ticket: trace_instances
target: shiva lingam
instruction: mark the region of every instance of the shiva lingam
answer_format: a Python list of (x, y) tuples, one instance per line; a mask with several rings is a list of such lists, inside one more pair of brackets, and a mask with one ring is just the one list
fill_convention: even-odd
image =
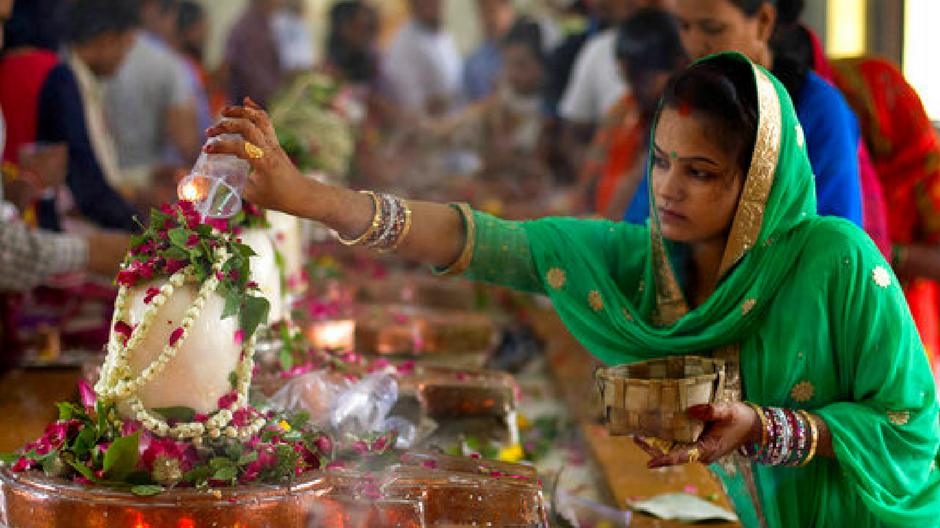
[(148, 230), (135, 240), (117, 281), (121, 287), (115, 306), (107, 355), (94, 391), (83, 386), (83, 404), (59, 403), (60, 419), (47, 427), (45, 434), (15, 455), (4, 457), (5, 467), (0, 468), (0, 523), (21, 528), (112, 526), (272, 527), (302, 525), (348, 527), (416, 526), (547, 526), (540, 482), (528, 466), (393, 450), (394, 434), (339, 435), (313, 429), (305, 416), (291, 416), (250, 405), (247, 394), (253, 377), (256, 330), (266, 318), (268, 303), (262, 296), (249, 261), (253, 252), (234, 235), (205, 224), (199, 214), (184, 202), (152, 213)]

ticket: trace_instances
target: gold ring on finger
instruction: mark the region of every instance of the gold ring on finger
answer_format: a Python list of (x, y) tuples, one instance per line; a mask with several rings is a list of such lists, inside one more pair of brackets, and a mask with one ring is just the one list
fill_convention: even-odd
[(693, 463), (698, 462), (701, 456), (700, 448), (694, 447), (689, 450), (688, 455), (688, 463)]
[(647, 444), (665, 454), (670, 453), (675, 447), (675, 443), (671, 441), (658, 439), (659, 438), (647, 438), (646, 440)]
[(259, 159), (263, 158), (264, 154), (263, 150), (259, 147), (250, 142), (245, 141), (244, 145), (244, 149), (248, 158), (253, 159)]

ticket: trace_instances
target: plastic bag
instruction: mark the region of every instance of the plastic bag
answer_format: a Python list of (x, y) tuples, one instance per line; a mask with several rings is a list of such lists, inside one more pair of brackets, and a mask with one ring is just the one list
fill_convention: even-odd
[(398, 399), (398, 388), (397, 383), (393, 377), (384, 373), (374, 373), (366, 376), (338, 396), (330, 414), (330, 423), (336, 432), (356, 435), (381, 430), (383, 422)]
[(331, 412), (340, 396), (352, 386), (352, 382), (343, 377), (321, 371), (316, 371), (297, 376), (291, 379), (269, 399), (273, 407), (283, 412), (292, 413), (305, 412), (309, 413), (311, 424), (318, 427), (325, 427), (330, 425)]

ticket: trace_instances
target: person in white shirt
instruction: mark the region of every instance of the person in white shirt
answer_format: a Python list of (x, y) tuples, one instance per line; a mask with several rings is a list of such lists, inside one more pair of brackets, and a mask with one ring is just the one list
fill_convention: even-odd
[(461, 88), (462, 61), (453, 38), (442, 29), (443, 17), (443, 0), (409, 0), (412, 18), (397, 34), (388, 51), (383, 69), (391, 100), (402, 106), (404, 110), (435, 116), (447, 114), (456, 109), (462, 99)]
[(114, 139), (124, 185), (142, 192), (151, 187), (153, 170), (165, 164), (189, 166), (196, 160), (202, 142), (197, 116), (194, 86), (190, 83), (187, 64), (167, 43), (176, 39), (176, 5), (173, 0), (145, 0), (139, 4), (142, 26), (132, 47), (120, 69), (107, 85), (105, 107), (108, 124)]

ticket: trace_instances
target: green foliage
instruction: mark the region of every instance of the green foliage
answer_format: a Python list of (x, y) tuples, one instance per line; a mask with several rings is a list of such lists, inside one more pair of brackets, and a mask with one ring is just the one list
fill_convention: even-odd
[(175, 420), (181, 422), (192, 422), (196, 414), (195, 410), (191, 408), (182, 406), (173, 406), (175, 407), (155, 408), (153, 410), (163, 416), (167, 420)]
[(145, 497), (155, 495), (165, 490), (164, 486), (156, 485), (136, 485), (131, 488), (131, 492), (136, 495)]
[(103, 468), (107, 476), (111, 479), (116, 481), (120, 481), (133, 471), (137, 463), (139, 455), (140, 433), (139, 431), (128, 436), (115, 438), (105, 453), (103, 464)]
[[(257, 295), (257, 286), (249, 286), (250, 278), (249, 258), (256, 254), (250, 247), (237, 241), (232, 234), (215, 232), (211, 226), (199, 222), (198, 214), (191, 210), (191, 205), (175, 205), (151, 210), (149, 225), (142, 234), (133, 238), (130, 252), (124, 264), (125, 271), (118, 277), (122, 284), (132, 284), (149, 274), (135, 272), (143, 267), (149, 269), (155, 277), (167, 277), (177, 269), (180, 262), (192, 266), (196, 281), (203, 282), (212, 274), (216, 247), (224, 248), (230, 256), (222, 268), (219, 285), (216, 292), (224, 298), (223, 319), (237, 315), (240, 329), (244, 330), (246, 339), (250, 338), (258, 326), (267, 319), (269, 310), (267, 300)], [(247, 206), (229, 225), (234, 225), (239, 221), (242, 225), (251, 227), (263, 225), (264, 219), (258, 210), (252, 207), (250, 213)]]

